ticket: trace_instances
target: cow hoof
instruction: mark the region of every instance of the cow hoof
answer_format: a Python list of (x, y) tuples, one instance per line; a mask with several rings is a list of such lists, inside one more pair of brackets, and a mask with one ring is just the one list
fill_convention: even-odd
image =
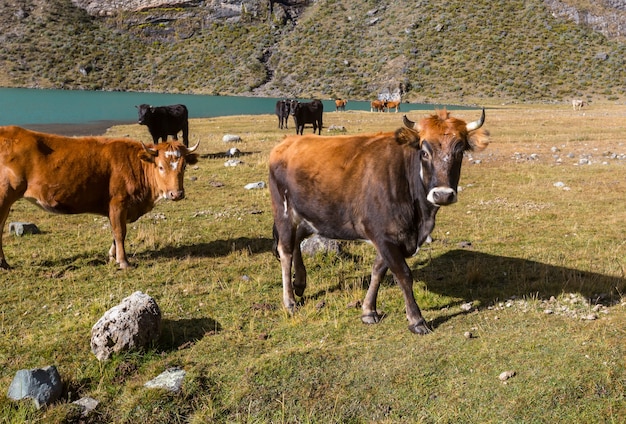
[(8, 270), (12, 269), (10, 265), (6, 262), (4, 258), (3, 257), (0, 261), (0, 269), (3, 269)]
[(294, 286), (294, 291), (295, 295), (299, 297), (303, 297), (303, 296), (306, 286)]
[(412, 325), (408, 327), (411, 332), (418, 335), (425, 335), (431, 333), (432, 331), (428, 326), (425, 320), (422, 320), (417, 323)]
[(366, 314), (363, 314), (361, 317), (362, 322), (365, 324), (376, 324), (380, 322), (383, 316), (374, 311)]

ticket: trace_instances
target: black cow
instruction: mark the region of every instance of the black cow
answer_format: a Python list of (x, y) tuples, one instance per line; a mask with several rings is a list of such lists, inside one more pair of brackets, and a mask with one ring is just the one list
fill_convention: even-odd
[(305, 124), (309, 123), (313, 124), (313, 134), (318, 130), (318, 134), (321, 135), (323, 110), (323, 105), (321, 101), (317, 99), (307, 103), (302, 103), (295, 101), (292, 102), (291, 107), (291, 113), (294, 117), (294, 121), (296, 126), (296, 134), (301, 134), (302, 136)]
[(280, 100), (276, 102), (275, 113), (278, 118), (278, 125), (280, 129), (288, 129), (288, 119), (290, 114), (291, 108), (291, 100)]
[(137, 106), (138, 112), (138, 123), (141, 125), (146, 125), (153, 139), (154, 144), (158, 143), (160, 138), (163, 142), (167, 141), (168, 135), (172, 135), (174, 140), (178, 140), (177, 134), (182, 130), (183, 141), (184, 145), (188, 148), (188, 111), (186, 106), (181, 104), (165, 106), (160, 106), (154, 107), (147, 104), (142, 104)]

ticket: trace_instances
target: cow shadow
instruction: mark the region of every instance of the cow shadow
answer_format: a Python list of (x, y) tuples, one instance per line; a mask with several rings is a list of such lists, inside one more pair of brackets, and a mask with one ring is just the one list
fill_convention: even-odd
[[(590, 305), (613, 306), (621, 301), (621, 295), (626, 289), (626, 278), (606, 275), (598, 272), (583, 271), (565, 266), (552, 265), (532, 260), (488, 254), (468, 249), (456, 249), (447, 252), (440, 256), (410, 262), (415, 282), (414, 292), (418, 298), (418, 302), (423, 310), (445, 310), (444, 314), (431, 321), (430, 325), (435, 328), (456, 316), (491, 307), (503, 301), (514, 299), (531, 298), (541, 300), (549, 300), (552, 296), (556, 298), (567, 293), (575, 293), (586, 298)], [(304, 302), (322, 298), (331, 292), (341, 290), (350, 285), (367, 290), (371, 278), (368, 273), (349, 282), (342, 281), (325, 289), (305, 295)], [(426, 290), (430, 293), (427, 297), (437, 299), (428, 301), (434, 306), (424, 305), (424, 301), (419, 301), (421, 284), (425, 285)], [(392, 275), (389, 272), (380, 286), (397, 287)], [(472, 303), (472, 311), (461, 311), (454, 307), (468, 302)], [(399, 289), (397, 295), (401, 296)]]
[(133, 257), (141, 261), (158, 258), (177, 259), (182, 259), (187, 257), (194, 258), (209, 258), (222, 257), (236, 251), (246, 250), (252, 254), (258, 254), (273, 251), (273, 239), (267, 238), (257, 238), (239, 237), (239, 238), (224, 240), (215, 240), (210, 242), (189, 244), (174, 247), (172, 246), (165, 246), (156, 250), (148, 250), (138, 253)]
[(190, 319), (170, 320), (166, 319), (162, 320), (162, 327), (161, 334), (158, 345), (162, 351), (172, 351), (184, 349), (191, 346), (202, 339), (206, 336), (214, 335), (222, 331), (222, 327), (220, 323), (210, 318), (194, 318)]

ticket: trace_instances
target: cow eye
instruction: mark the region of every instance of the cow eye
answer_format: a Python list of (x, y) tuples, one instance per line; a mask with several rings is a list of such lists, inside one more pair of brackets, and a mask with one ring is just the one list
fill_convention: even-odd
[(429, 152), (425, 150), (422, 149), (421, 152), (421, 158), (424, 160), (430, 160), (431, 158), (431, 156)]

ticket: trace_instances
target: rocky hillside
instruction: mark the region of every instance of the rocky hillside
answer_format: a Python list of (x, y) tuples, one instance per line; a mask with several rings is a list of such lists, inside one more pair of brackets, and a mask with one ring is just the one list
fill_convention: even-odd
[(205, 0), (3, 0), (3, 30), (0, 36), (0, 86), (147, 91), (241, 95), (369, 99), (386, 92), (400, 92), (406, 101), (436, 102), (537, 101), (563, 101), (572, 97), (614, 101), (626, 99), (626, 45), (624, 41), (626, 12), (620, 0), (451, 0), (444, 3), (420, 0), (408, 4), (395, 0)]

